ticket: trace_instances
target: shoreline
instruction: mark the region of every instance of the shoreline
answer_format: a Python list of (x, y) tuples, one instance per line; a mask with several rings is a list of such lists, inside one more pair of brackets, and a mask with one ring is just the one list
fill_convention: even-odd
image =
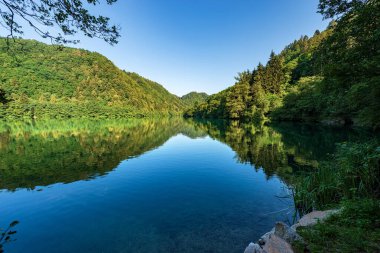
[(304, 243), (302, 237), (297, 233), (296, 229), (299, 227), (307, 227), (312, 226), (324, 220), (332, 215), (340, 211), (338, 210), (327, 210), (325, 211), (314, 211), (310, 213), (303, 216), (298, 222), (291, 226), (289, 226), (283, 222), (276, 222), (275, 227), (270, 231), (265, 234), (255, 243), (251, 242), (247, 247), (243, 253), (293, 253), (294, 251), (292, 245), (296, 242), (300, 243)]

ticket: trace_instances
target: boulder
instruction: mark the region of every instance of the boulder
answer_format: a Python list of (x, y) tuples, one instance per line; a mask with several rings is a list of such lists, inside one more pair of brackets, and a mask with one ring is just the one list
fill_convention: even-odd
[(269, 232), (265, 234), (259, 239), (257, 243), (250, 243), (246, 249), (245, 249), (244, 253), (292, 253), (294, 252), (291, 245), (295, 242), (304, 243), (302, 238), (296, 231), (297, 227), (302, 227), (311, 226), (315, 225), (318, 221), (322, 221), (327, 218), (331, 215), (336, 213), (340, 210), (328, 210), (326, 211), (315, 211), (308, 214), (302, 217), (297, 223), (290, 227), (286, 224), (282, 222), (277, 222), (274, 228)]
[[(269, 232), (263, 235), (258, 241), (258, 243), (250, 243), (249, 245), (244, 252), (245, 253), (293, 253), (293, 251), (291, 245), (285, 240), (276, 234), (276, 227)], [(286, 230), (290, 230), (290, 228), (288, 225), (286, 229), (281, 226), (281, 233), (278, 229), (277, 233), (286, 236), (287, 234)], [(286, 226), (283, 222), (282, 224)]]
[(290, 244), (294, 243), (296, 241), (302, 241), (302, 240), (301, 236), (297, 234), (296, 230), (290, 227), (286, 224), (282, 222), (277, 222), (275, 226), (275, 230), (274, 234), (279, 237), (281, 238)]
[(291, 245), (287, 242), (275, 234), (272, 234), (269, 239), (265, 244), (263, 247), (263, 253), (294, 253), (294, 252)]
[(245, 249), (244, 253), (263, 253), (263, 250), (262, 249), (258, 244), (254, 243), (250, 243), (246, 249)]
[(338, 210), (328, 210), (324, 211), (314, 211), (305, 215), (295, 224), (290, 228), (293, 228), (295, 231), (297, 227), (303, 227), (312, 226), (318, 223), (318, 221), (322, 221), (324, 220), (333, 214), (337, 213), (340, 211)]

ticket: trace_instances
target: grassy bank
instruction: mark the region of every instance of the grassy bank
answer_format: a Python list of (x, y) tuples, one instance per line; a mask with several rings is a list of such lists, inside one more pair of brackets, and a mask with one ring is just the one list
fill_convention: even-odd
[(341, 212), (331, 217), (325, 222), (309, 228), (304, 228), (298, 231), (304, 238), (307, 245), (307, 249), (313, 252), (380, 252), (380, 144), (378, 140), (374, 140), (363, 143), (346, 143), (338, 145), (336, 154), (328, 161), (320, 165), (316, 172), (301, 176), (295, 185), (295, 201), (297, 206), (301, 212), (306, 212), (316, 209), (341, 208)]
[[(338, 214), (332, 216), (323, 223), (319, 223), (313, 227), (307, 228), (302, 228), (298, 230), (299, 234), (306, 240), (308, 250), (312, 252), (350, 252), (354, 253), (361, 252), (380, 252), (380, 199), (355, 199), (342, 201), (341, 205), (342, 211)], [(297, 252), (304, 252), (304, 247), (298, 247)]]

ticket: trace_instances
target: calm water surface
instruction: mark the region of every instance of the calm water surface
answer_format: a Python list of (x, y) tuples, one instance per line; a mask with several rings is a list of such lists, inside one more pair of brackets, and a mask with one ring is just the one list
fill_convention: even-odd
[(354, 138), (347, 132), (330, 129), (324, 130), (307, 127), (283, 126), (275, 127), (203, 122), (194, 122), (175, 119), (171, 120), (100, 121), (86, 122), (81, 121), (20, 123), (2, 123), (0, 129), (0, 227), (5, 227), (15, 219), (20, 223), (13, 228), (18, 232), (12, 237), (13, 241), (4, 245), (5, 252), (142, 252), (243, 252), (249, 242), (256, 240), (279, 220), (292, 223), (295, 213), (287, 185), (291, 182), (292, 175), (300, 170), (312, 169), (334, 149), (335, 142)]

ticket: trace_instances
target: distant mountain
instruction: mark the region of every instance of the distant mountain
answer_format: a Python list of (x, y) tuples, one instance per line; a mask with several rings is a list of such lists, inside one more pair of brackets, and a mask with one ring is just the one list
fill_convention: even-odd
[(206, 101), (209, 96), (209, 95), (203, 92), (191, 92), (181, 97), (181, 99), (187, 107), (188, 106), (193, 106), (196, 104), (202, 103)]
[(32, 40), (22, 40), (10, 41), (9, 48), (5, 39), (0, 38), (0, 102), (5, 110), (0, 110), (0, 117), (45, 117), (54, 118), (77, 117), (122, 117), (158, 114), (166, 115), (180, 114), (184, 108), (184, 104), (180, 98), (170, 93), (161, 85), (142, 77), (135, 73), (130, 73), (119, 69), (107, 58), (98, 53), (85, 50), (45, 44)]

